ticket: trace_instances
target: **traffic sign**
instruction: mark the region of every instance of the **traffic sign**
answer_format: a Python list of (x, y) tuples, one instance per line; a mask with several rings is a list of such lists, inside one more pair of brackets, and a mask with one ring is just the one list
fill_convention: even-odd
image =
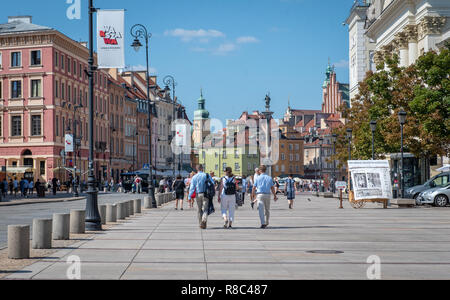
[(345, 190), (347, 187), (347, 183), (344, 181), (337, 181), (335, 185), (337, 190)]

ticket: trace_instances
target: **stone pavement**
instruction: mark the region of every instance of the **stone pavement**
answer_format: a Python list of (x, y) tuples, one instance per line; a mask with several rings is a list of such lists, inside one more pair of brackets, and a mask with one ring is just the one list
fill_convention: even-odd
[[(67, 262), (68, 257), (75, 255), (81, 258), (81, 279), (131, 279), (230, 280), (327, 279), (367, 279), (367, 257), (377, 254), (381, 260), (381, 279), (450, 279), (450, 210), (446, 208), (383, 209), (376, 205), (370, 205), (360, 210), (355, 210), (346, 202), (342, 210), (337, 209), (339, 201), (302, 195), (297, 197), (294, 210), (289, 210), (285, 198), (272, 205), (271, 226), (266, 230), (259, 229), (259, 221), (256, 210), (252, 212), (247, 199), (246, 206), (236, 211), (235, 229), (223, 229), (223, 223), (216, 202), (216, 213), (209, 218), (208, 230), (201, 230), (196, 224), (196, 210), (175, 211), (172, 203), (160, 209), (149, 210), (87, 240), (63, 249), (10, 276), (6, 279), (66, 279), (66, 272), (70, 266)], [(310, 253), (315, 250), (339, 251), (334, 253)]]

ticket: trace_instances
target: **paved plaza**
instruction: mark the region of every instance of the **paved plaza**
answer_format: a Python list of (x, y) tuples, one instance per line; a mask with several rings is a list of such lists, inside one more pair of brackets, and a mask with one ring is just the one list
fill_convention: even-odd
[(201, 230), (196, 224), (196, 210), (175, 211), (172, 203), (156, 210), (148, 210), (88, 239), (61, 250), (10, 276), (5, 279), (67, 279), (66, 274), (70, 266), (67, 262), (68, 257), (76, 255), (81, 259), (81, 279), (124, 279), (236, 280), (297, 279), (367, 279), (367, 271), (370, 266), (367, 262), (368, 256), (377, 255), (381, 261), (381, 279), (450, 279), (450, 210), (446, 208), (383, 209), (374, 204), (359, 210), (352, 209), (347, 201), (342, 210), (338, 209), (338, 200), (302, 195), (297, 197), (294, 210), (289, 210), (285, 198), (272, 205), (272, 215), (270, 227), (264, 230), (259, 228), (259, 220), (256, 210), (252, 211), (248, 202), (236, 212), (235, 229), (225, 229), (216, 204), (216, 213), (209, 218), (208, 230)]

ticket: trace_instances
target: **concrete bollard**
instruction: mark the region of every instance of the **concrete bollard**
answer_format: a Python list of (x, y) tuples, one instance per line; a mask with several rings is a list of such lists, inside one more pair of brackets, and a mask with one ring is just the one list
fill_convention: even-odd
[(126, 217), (125, 204), (122, 202), (118, 203), (117, 204), (117, 219), (120, 220), (125, 220)]
[(85, 211), (83, 210), (72, 210), (70, 213), (70, 233), (77, 234), (84, 234), (85, 232)]
[(147, 195), (144, 199), (144, 209), (152, 209), (152, 202), (150, 197), (148, 196)]
[(140, 199), (135, 199), (137, 200), (133, 200), (134, 208), (135, 215), (136, 214), (140, 214), (142, 211), (142, 200)]
[(104, 225), (106, 224), (106, 205), (99, 205), (99, 211), (101, 220), (101, 224)]
[(155, 195), (157, 207), (160, 207), (162, 204), (162, 194), (159, 193)]
[(130, 217), (130, 212), (129, 205), (128, 201), (123, 202), (124, 205), (125, 217), (128, 218)]
[(69, 240), (70, 238), (70, 214), (54, 214), (53, 217), (53, 229), (52, 236), (54, 240)]
[(30, 256), (30, 225), (8, 225), (8, 259), (28, 259)]
[(33, 225), (32, 230), (33, 234), (32, 239), (32, 249), (52, 249), (52, 219), (33, 219)]
[(132, 200), (128, 201), (128, 202), (130, 214), (130, 216), (134, 216), (135, 215), (134, 208), (134, 200)]
[(106, 222), (111, 223), (113, 223), (117, 222), (117, 205), (112, 204), (108, 204), (106, 207)]

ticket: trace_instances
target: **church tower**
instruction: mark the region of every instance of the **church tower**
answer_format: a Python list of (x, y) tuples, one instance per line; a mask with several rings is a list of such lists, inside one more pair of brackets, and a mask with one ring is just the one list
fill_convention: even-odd
[(206, 100), (204, 98), (201, 90), (201, 95), (198, 100), (198, 109), (195, 111), (194, 116), (193, 127), (194, 125), (193, 132), (193, 144), (195, 148), (200, 148), (202, 143), (203, 143), (205, 138), (210, 134), (210, 130), (209, 126), (210, 126), (209, 118), (210, 114), (205, 107)]

